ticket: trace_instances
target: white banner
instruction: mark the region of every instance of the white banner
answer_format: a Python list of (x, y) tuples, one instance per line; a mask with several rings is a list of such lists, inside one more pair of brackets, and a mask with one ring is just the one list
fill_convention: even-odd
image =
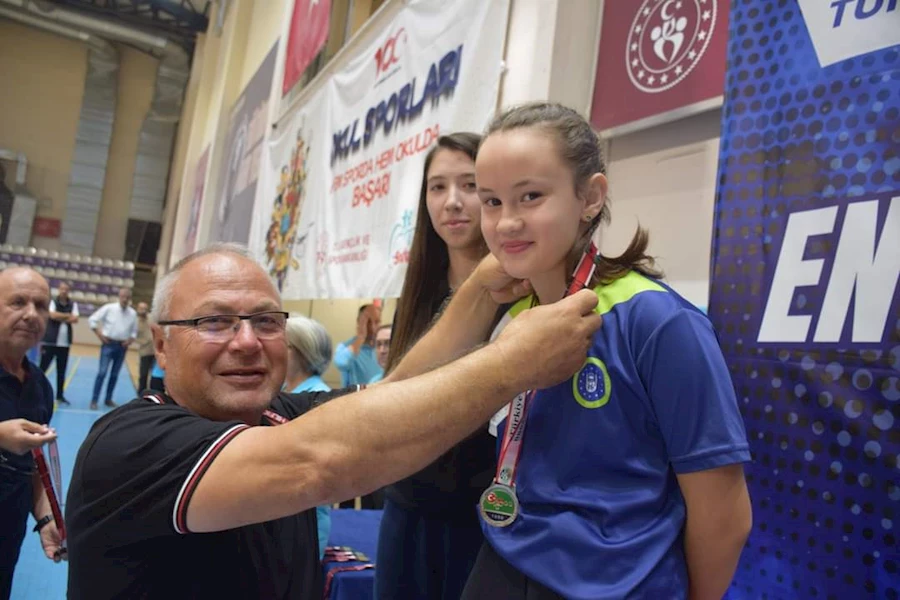
[(421, 0), (409, 2), (372, 42), (354, 55), (282, 125), (268, 146), (249, 243), (278, 283), (284, 299), (396, 297), (400, 293), (408, 259), (421, 184), (424, 157), (439, 135), (456, 131), (482, 131), (496, 108), (508, 11), (508, 0), (486, 2), (482, 0)]

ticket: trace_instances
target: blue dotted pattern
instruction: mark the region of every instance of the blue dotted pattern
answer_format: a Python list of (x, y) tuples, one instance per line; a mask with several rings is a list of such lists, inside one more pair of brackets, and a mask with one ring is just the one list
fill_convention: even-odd
[[(756, 339), (789, 213), (832, 205), (842, 211), (849, 203), (879, 199), (879, 227), (883, 222), (891, 196), (900, 196), (900, 48), (892, 47), (820, 68), (798, 4), (792, 0), (733, 0), (713, 247), (713, 272), (709, 314), (717, 329), (736, 388), (755, 460), (746, 469), (754, 511), (754, 527), (728, 596), (734, 599), (897, 599), (900, 594), (900, 304), (896, 293), (881, 345), (757, 344)], [(804, 257), (825, 259), (821, 285), (799, 288), (792, 299), (791, 314), (811, 314), (814, 332), (841, 226), (839, 217), (834, 234), (810, 238)]]

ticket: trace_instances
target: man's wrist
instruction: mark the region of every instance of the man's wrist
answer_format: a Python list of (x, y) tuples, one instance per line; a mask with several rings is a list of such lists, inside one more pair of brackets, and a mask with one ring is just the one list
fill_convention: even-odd
[(37, 521), (35, 527), (33, 528), (33, 532), (38, 532), (55, 519), (52, 514), (48, 514), (35, 521)]
[(496, 341), (475, 350), (472, 354), (476, 361), (483, 370), (485, 376), (498, 386), (496, 396), (505, 399), (501, 407), (507, 403), (510, 398), (523, 391), (528, 386), (522, 385), (522, 377), (509, 367), (513, 364), (509, 359), (505, 347)]

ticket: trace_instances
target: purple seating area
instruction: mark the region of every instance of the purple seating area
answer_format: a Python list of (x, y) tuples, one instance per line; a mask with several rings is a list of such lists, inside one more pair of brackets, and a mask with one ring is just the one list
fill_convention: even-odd
[(2, 244), (0, 248), (0, 270), (10, 266), (23, 265), (31, 267), (44, 275), (50, 283), (52, 295), (56, 295), (59, 284), (65, 281), (71, 284), (71, 297), (79, 303), (79, 310), (82, 316), (87, 316), (103, 304), (117, 300), (120, 287), (133, 287), (134, 264), (129, 261), (125, 261), (80, 255), (34, 248)]

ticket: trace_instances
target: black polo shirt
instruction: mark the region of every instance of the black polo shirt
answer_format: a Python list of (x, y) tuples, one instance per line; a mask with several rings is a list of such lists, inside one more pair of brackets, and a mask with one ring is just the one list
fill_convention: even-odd
[[(33, 505), (33, 491), (31, 474), (34, 470), (34, 462), (30, 452), (20, 455), (0, 449), (0, 542), (4, 552), (20, 545), (25, 533), (27, 519)], [(24, 383), (0, 366), (0, 421), (22, 418), (41, 424), (48, 424), (53, 414), (53, 389), (41, 370), (28, 360), (24, 358), (25, 376)], [(0, 557), (0, 563), (4, 562), (4, 557)]]
[[(149, 398), (138, 398), (98, 419), (78, 452), (69, 489), (66, 512), (69, 541), (68, 595), (69, 599), (142, 598), (256, 598), (318, 600), (323, 596), (315, 509), (284, 518), (213, 533), (191, 533), (184, 522), (190, 498), (203, 475), (217, 454), (248, 425), (241, 422), (213, 422), (177, 405), (168, 397), (160, 405)], [(291, 420), (315, 405), (353, 390), (279, 395), (270, 406), (274, 412)]]

